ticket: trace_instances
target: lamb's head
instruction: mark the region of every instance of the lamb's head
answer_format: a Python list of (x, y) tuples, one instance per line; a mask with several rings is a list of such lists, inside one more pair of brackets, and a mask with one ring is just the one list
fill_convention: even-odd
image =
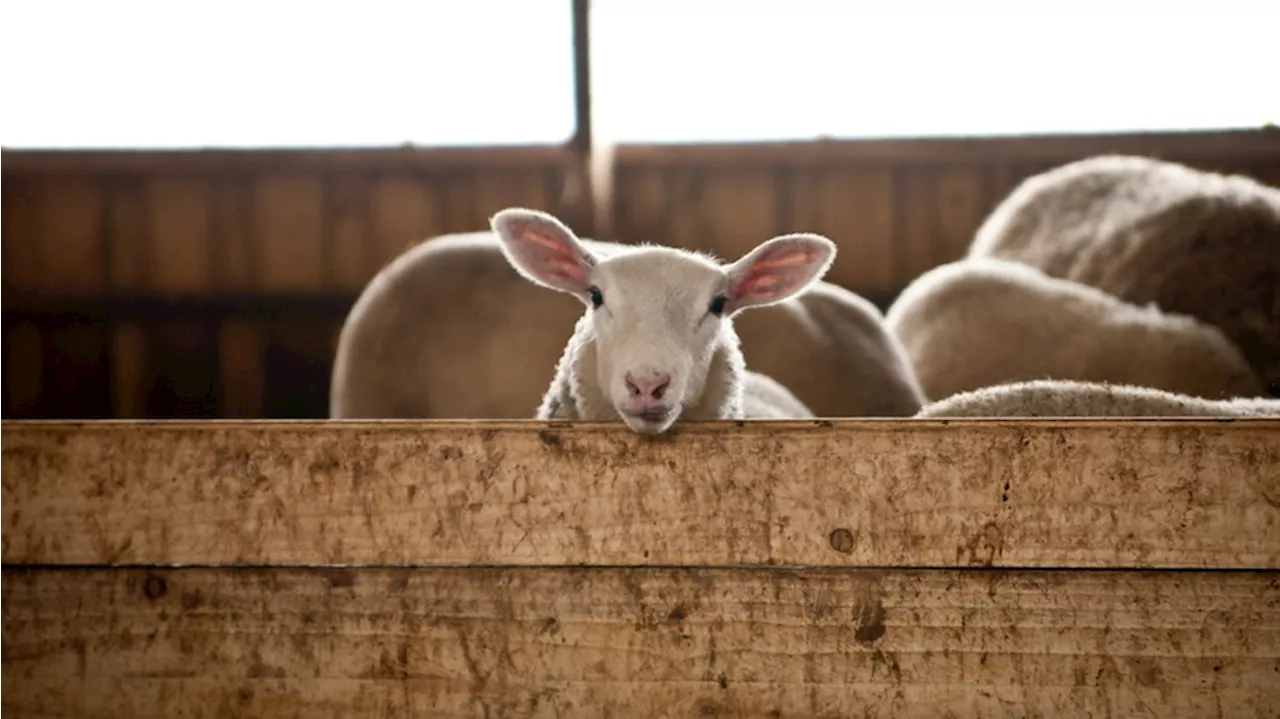
[[(836, 247), (829, 239), (813, 234), (789, 234), (768, 240), (732, 264), (723, 265), (708, 256), (669, 247), (647, 246), (629, 248), (601, 258), (582, 245), (571, 230), (553, 216), (536, 210), (509, 208), (494, 215), (490, 222), (512, 267), (534, 284), (571, 294), (584, 303), (587, 313), (580, 326), (590, 331), (594, 349), (594, 376), (581, 379), (596, 382), (601, 394), (633, 431), (654, 435), (668, 430), (687, 408), (700, 406), (711, 388), (726, 397), (736, 392), (740, 409), (742, 363), (730, 318), (744, 309), (778, 303), (802, 293), (823, 276), (835, 258)], [(717, 351), (737, 357), (737, 362), (716, 361)]]

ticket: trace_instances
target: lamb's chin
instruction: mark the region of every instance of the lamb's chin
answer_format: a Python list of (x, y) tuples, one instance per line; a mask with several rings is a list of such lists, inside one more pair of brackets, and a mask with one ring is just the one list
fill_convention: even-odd
[(656, 435), (664, 433), (674, 425), (681, 413), (679, 406), (661, 418), (646, 417), (642, 415), (638, 416), (619, 411), (618, 414), (629, 429), (638, 434), (651, 435)]

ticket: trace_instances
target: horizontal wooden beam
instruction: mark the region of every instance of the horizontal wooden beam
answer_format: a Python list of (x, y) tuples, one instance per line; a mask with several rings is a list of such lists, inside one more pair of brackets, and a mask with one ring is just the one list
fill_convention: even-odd
[(489, 167), (568, 166), (572, 156), (564, 146), (542, 146), (398, 147), (372, 148), (284, 148), (67, 150), (1, 150), (0, 155), (4, 174), (59, 173), (140, 173), (167, 172), (190, 173), (223, 172), (361, 170), (429, 170), (459, 168), (466, 169)]
[(162, 320), (176, 317), (215, 320), (231, 317), (251, 318), (270, 317), (345, 317), (358, 297), (354, 292), (336, 292), (329, 293), (194, 293), (167, 295), (120, 294), (94, 297), (31, 292), (15, 292), (6, 297), (2, 315), (5, 322), (34, 321), (53, 324), (88, 320), (95, 321), (133, 321)]
[(345, 716), (883, 716), (902, 717), (1153, 716), (1186, 718), (1264, 716), (1280, 703), (1280, 584), (1275, 573), (894, 570), (426, 569), (4, 570), (3, 709), (24, 716), (100, 717)]
[(1059, 163), (1103, 153), (1139, 154), (1187, 161), (1203, 159), (1215, 162), (1234, 160), (1256, 162), (1268, 160), (1280, 161), (1280, 130), (1271, 128), (1185, 132), (1148, 132), (1077, 135), (1073, 134), (940, 138), (868, 139), (822, 139), (773, 142), (618, 144), (613, 162), (619, 167), (760, 165), (795, 166), (844, 165), (855, 163), (898, 165), (978, 162)]
[(1022, 420), (691, 423), (657, 440), (634, 435), (618, 424), (515, 422), (4, 422), (3, 427), (3, 562), (8, 565), (378, 565), (770, 565), (943, 567), (1280, 568), (1280, 420)]
[[(1202, 158), (1215, 161), (1280, 159), (1280, 130), (1266, 127), (1209, 131), (873, 139), (822, 139), (768, 142), (618, 144), (613, 160), (620, 165), (666, 166), (760, 164), (803, 166), (856, 163), (895, 164), (1004, 161), (1011, 162), (1058, 162), (1104, 152), (1147, 154), (1188, 160)], [(280, 170), (397, 170), (545, 165), (567, 166), (573, 160), (569, 147), (548, 146), (394, 147), (69, 150), (0, 150), (3, 173), (75, 173), (202, 172)]]

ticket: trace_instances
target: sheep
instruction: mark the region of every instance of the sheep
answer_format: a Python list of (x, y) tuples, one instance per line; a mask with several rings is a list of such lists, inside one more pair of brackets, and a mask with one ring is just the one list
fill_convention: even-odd
[(1156, 306), (1138, 307), (1089, 286), (1051, 277), (1025, 264), (979, 257), (940, 265), (917, 278), (900, 294), (886, 314), (885, 327), (902, 343), (926, 397), (936, 399), (997, 384), (1036, 379), (1060, 379), (1141, 385), (1210, 399), (1263, 393), (1261, 382), (1238, 350), (1219, 329), (1188, 316), (1162, 313)]
[(1163, 160), (1123, 155), (1101, 155), (1069, 163), (1026, 179), (1006, 197), (978, 228), (967, 257), (989, 256), (1026, 263), (1053, 276), (1090, 285), (1134, 304), (1157, 303), (1164, 311), (1190, 315), (1216, 326), (1236, 345), (1272, 395), (1280, 395), (1280, 190), (1244, 176), (1214, 173)]
[[(804, 293), (828, 271), (836, 255), (836, 244), (819, 235), (806, 233), (783, 234), (766, 241), (732, 264), (722, 265), (707, 254), (650, 244), (602, 258), (583, 245), (568, 227), (549, 213), (523, 208), (506, 208), (491, 217), (491, 226), (511, 267), (532, 284), (576, 297), (586, 308), (571, 335), (535, 419), (621, 420), (636, 434), (662, 434), (679, 420), (743, 419), (747, 394), (754, 392), (753, 374), (748, 376), (732, 318), (747, 309), (773, 304)], [(753, 405), (778, 394), (776, 385), (761, 391)], [(763, 416), (777, 416), (778, 407)]]
[[(339, 334), (331, 379), (329, 415), (334, 418), (527, 418), (534, 412), (553, 376), (553, 369), (581, 312), (581, 304), (564, 293), (549, 292), (526, 281), (508, 263), (492, 230), (437, 236), (414, 246), (388, 264), (366, 285), (349, 312)], [(884, 330), (880, 311), (863, 297), (821, 280), (801, 296), (738, 315), (733, 322), (749, 367), (780, 382), (817, 416), (853, 416), (910, 417), (925, 401), (900, 345)], [(624, 252), (627, 245), (580, 239), (598, 257)]]
[(762, 419), (790, 419), (814, 417), (812, 410), (801, 401), (787, 388), (769, 376), (746, 369), (744, 390), (743, 416)]
[(1260, 397), (1242, 397), (1216, 400), (1188, 396), (1147, 387), (1102, 383), (1053, 380), (1035, 380), (983, 388), (954, 395), (927, 405), (914, 416), (919, 419), (1001, 417), (1280, 417), (1280, 399)]

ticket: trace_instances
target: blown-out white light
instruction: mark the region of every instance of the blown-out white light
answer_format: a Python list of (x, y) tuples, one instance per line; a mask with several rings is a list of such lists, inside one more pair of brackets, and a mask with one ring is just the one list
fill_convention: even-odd
[[(872, 136), (971, 135), (1247, 127), (1280, 121), (1280, 93), (1271, 91), (1280, 5), (1272, 0), (973, 0), (593, 0), (593, 107), (599, 131), (610, 140), (628, 142), (764, 140)], [(561, 143), (573, 132), (570, 0), (441, 0), (328, 4), (290, 0), (199, 2), (45, 0), (12, 4), (5, 12), (6, 109), (0, 139), (8, 147), (360, 146)]]

